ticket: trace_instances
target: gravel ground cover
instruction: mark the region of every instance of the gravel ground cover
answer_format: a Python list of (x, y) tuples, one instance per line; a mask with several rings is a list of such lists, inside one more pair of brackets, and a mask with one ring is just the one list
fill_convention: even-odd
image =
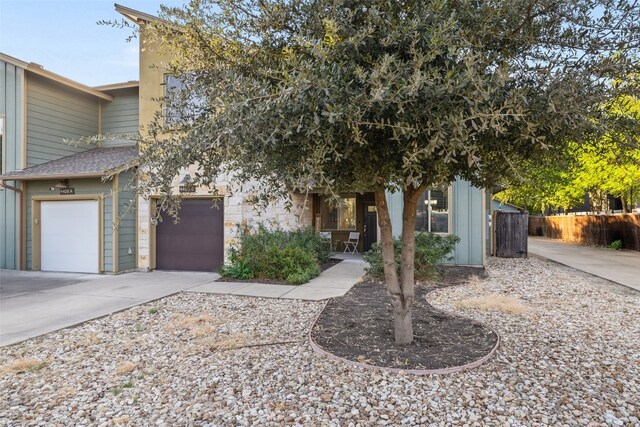
[(372, 425), (627, 425), (640, 426), (640, 296), (618, 291), (606, 282), (559, 265), (535, 259), (521, 260), (490, 260), (487, 279), (473, 281), (469, 286), (437, 290), (428, 296), (431, 304), (472, 317), (496, 329), (503, 339), (496, 356), (480, 368), (452, 375), (420, 377), (349, 367), (315, 354), (307, 343), (308, 330), (322, 307), (322, 303), (196, 294), (181, 294), (0, 350), (0, 425), (202, 425), (206, 426), (255, 425), (367, 426)]

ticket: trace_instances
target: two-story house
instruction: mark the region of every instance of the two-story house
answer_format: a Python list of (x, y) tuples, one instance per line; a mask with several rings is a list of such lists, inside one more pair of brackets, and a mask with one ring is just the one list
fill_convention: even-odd
[(15, 269), (98, 273), (129, 271), (136, 268), (135, 196), (132, 190), (136, 172), (127, 169), (104, 181), (105, 174), (128, 163), (137, 153), (137, 147), (127, 140), (112, 141), (102, 146), (86, 144), (71, 145), (66, 141), (111, 132), (138, 132), (138, 82), (132, 82), (92, 88), (45, 70), (42, 66), (0, 54), (0, 131), (2, 146), (0, 181), (0, 268)]
[[(231, 196), (224, 193), (227, 182), (222, 182), (219, 189), (221, 197), (216, 210), (211, 208), (211, 196), (208, 188), (193, 188), (188, 185), (188, 178), (195, 172), (190, 165), (185, 165), (184, 173), (174, 179), (175, 190), (184, 196), (178, 225), (168, 221), (154, 221), (156, 205), (155, 200), (138, 199), (138, 266), (143, 269), (155, 268), (209, 270), (223, 263), (225, 251), (234, 238), (235, 225), (241, 221), (262, 220), (274, 221), (283, 227), (309, 226), (330, 236), (332, 249), (342, 250), (351, 232), (359, 233), (358, 251), (366, 251), (378, 238), (377, 217), (373, 193), (364, 191), (344, 195), (340, 206), (331, 206), (321, 194), (293, 194), (293, 211), (287, 212), (282, 204), (275, 204), (258, 218), (250, 203), (251, 193), (237, 187)], [(416, 230), (456, 234), (461, 240), (457, 246), (451, 262), (462, 265), (483, 265), (486, 259), (488, 236), (488, 220), (491, 207), (490, 200), (484, 190), (472, 186), (466, 181), (458, 180), (446, 188), (426, 190), (419, 203)], [(146, 26), (158, 19), (152, 15), (116, 4), (114, 9), (140, 28), (139, 40), (140, 88), (140, 124), (149, 123), (163, 107), (158, 100), (171, 95), (172, 87), (180, 84), (166, 71), (168, 59), (160, 53), (161, 49), (147, 34)], [(388, 198), (394, 234), (399, 236), (402, 231), (402, 195), (388, 193)]]

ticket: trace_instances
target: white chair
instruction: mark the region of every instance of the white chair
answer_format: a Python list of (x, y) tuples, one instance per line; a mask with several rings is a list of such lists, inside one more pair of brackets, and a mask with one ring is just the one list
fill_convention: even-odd
[(350, 232), (348, 240), (347, 240), (343, 242), (344, 246), (344, 250), (343, 253), (349, 252), (352, 253), (357, 253), (358, 251), (358, 246), (360, 233), (358, 232)]

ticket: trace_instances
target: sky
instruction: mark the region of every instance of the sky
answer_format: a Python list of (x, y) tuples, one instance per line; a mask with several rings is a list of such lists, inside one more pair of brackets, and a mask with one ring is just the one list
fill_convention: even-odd
[[(134, 80), (138, 80), (138, 40), (126, 41), (132, 30), (99, 25), (95, 22), (102, 20), (120, 20), (124, 17), (115, 11), (114, 0), (0, 0), (0, 52), (24, 61), (38, 63), (48, 70), (89, 86), (95, 86)], [(115, 0), (124, 6), (155, 15), (161, 3), (170, 6), (181, 6), (185, 0)]]

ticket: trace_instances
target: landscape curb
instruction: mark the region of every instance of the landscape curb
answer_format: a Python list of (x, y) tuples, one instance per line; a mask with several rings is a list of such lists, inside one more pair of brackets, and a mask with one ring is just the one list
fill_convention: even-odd
[[(418, 376), (431, 375), (442, 375), (456, 373), (479, 367), (491, 359), (499, 347), (501, 339), (499, 334), (492, 328), (472, 318), (444, 310), (436, 309), (440, 312), (456, 317), (466, 319), (476, 324), (481, 325), (495, 334), (498, 339), (492, 349), (484, 356), (479, 359), (463, 365), (437, 369), (407, 369), (384, 367), (355, 361), (338, 356), (326, 350), (314, 341), (312, 335), (314, 329), (320, 317), (326, 308), (329, 300), (326, 300), (322, 309), (316, 317), (308, 334), (310, 346), (317, 353), (350, 366), (359, 368), (379, 370), (399, 374), (409, 374)], [(432, 292), (436, 290), (436, 288), (425, 295), (425, 299)]]

